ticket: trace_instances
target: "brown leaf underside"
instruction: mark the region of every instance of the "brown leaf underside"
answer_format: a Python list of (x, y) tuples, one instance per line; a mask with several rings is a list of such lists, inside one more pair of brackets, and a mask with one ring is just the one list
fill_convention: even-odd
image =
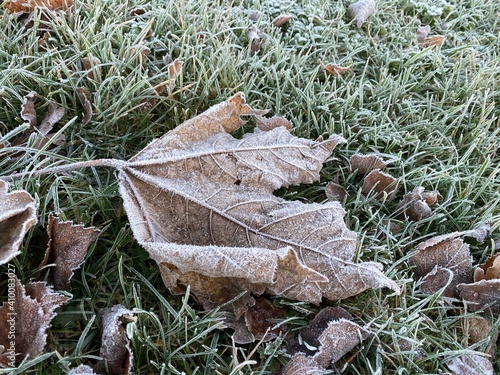
[(319, 179), (319, 170), (337, 144), (345, 141), (342, 137), (334, 136), (322, 143), (295, 137), (284, 126), (272, 127), (267, 132), (257, 129), (238, 140), (228, 134), (245, 124), (239, 116), (262, 114), (246, 105), (242, 94), (238, 94), (192, 119), (152, 143), (128, 162), (119, 172), (120, 191), (135, 237), (159, 264), (165, 283), (173, 292), (182, 293), (186, 285), (190, 285), (192, 294), (205, 303), (222, 303), (244, 292), (262, 293), (266, 290), (289, 298), (318, 303), (322, 297), (337, 299), (349, 297), (369, 288), (388, 287), (398, 291), (397, 285), (382, 274), (380, 264), (371, 262), (355, 264), (352, 259), (356, 249), (356, 234), (347, 228), (343, 220), (346, 211), (336, 202), (306, 204), (296, 201), (286, 201), (273, 195), (273, 190), (295, 184), (310, 183)]

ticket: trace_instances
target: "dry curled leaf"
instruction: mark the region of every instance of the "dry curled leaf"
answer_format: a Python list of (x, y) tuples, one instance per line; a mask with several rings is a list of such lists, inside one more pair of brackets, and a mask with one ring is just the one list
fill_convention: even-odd
[(279, 127), (284, 127), (289, 130), (293, 127), (290, 121), (283, 117), (275, 116), (269, 118), (256, 114), (255, 116), (256, 124), (257, 128), (263, 131), (268, 131), (274, 128)]
[(251, 26), (248, 30), (248, 39), (249, 37), (251, 55), (253, 55), (259, 52), (261, 43), (261, 31), (255, 26)]
[(32, 91), (24, 96), (22, 105), (21, 106), (21, 112), (20, 114), (21, 118), (29, 124), (32, 130), (37, 124), (37, 120), (36, 113), (34, 105), (34, 98), (36, 93)]
[(487, 280), (500, 279), (500, 253), (498, 253), (493, 256), (489, 258), (486, 262), (478, 266), (474, 273), (474, 282), (482, 280)]
[(359, 28), (365, 23), (369, 16), (375, 14), (376, 8), (376, 4), (374, 0), (361, 0), (351, 4), (348, 8), (348, 15), (351, 19), (355, 20), (358, 28)]
[(79, 365), (79, 366), (69, 371), (68, 375), (97, 375), (90, 366), (84, 365)]
[(444, 43), (445, 37), (441, 35), (433, 35), (435, 36), (428, 37), (423, 40), (419, 45), (420, 47), (425, 48), (431, 47), (434, 48), (440, 47)]
[(87, 78), (90, 80), (96, 80), (96, 81), (100, 82), (102, 81), (101, 76), (102, 75), (101, 70), (101, 62), (98, 58), (94, 57), (85, 57), (80, 60), (82, 61), (81, 62), (83, 67), (87, 72)]
[(297, 353), (299, 354), (295, 354), (285, 367), (282, 374), (285, 375), (322, 375), (325, 373), (325, 369), (318, 364), (313, 358), (302, 353)]
[(362, 192), (365, 196), (371, 193), (374, 194), (375, 199), (382, 199), (386, 193), (390, 199), (396, 193), (398, 188), (397, 180), (390, 175), (379, 170), (380, 169), (375, 169), (366, 175), (363, 181)]
[(431, 29), (430, 25), (426, 25), (424, 26), (419, 26), (416, 33), (417, 41), (419, 45), (424, 42), (424, 41), (428, 35), (430, 33)]
[(84, 109), (84, 115), (82, 121), (82, 126), (84, 126), (88, 124), (92, 118), (93, 114), (92, 107), (92, 96), (89, 90), (85, 87), (80, 87), (82, 88), (77, 88), (76, 91), (78, 97)]
[(285, 14), (277, 16), (275, 19), (274, 19), (271, 21), (273, 25), (277, 27), (281, 27), (289, 21), (294, 17), (293, 15)]
[(325, 189), (325, 193), (328, 199), (328, 200), (333, 201), (343, 202), (348, 194), (346, 190), (337, 182), (339, 181), (331, 181), (326, 184)]
[(459, 284), (457, 287), (459, 294), (467, 303), (470, 310), (475, 311), (483, 310), (488, 313), (491, 313), (496, 316), (500, 316), (500, 279), (493, 279), (491, 280), (482, 280), (469, 284)]
[(47, 341), (47, 335), (46, 331), (50, 326), (51, 321), (56, 315), (54, 310), (64, 304), (70, 298), (56, 293), (43, 282), (28, 283), (26, 286), (22, 285), (15, 275), (9, 278), (9, 289), (13, 289), (13, 298), (6, 301), (0, 309), (0, 346), (4, 346), (4, 352), (0, 354), (0, 365), (10, 367), (14, 363), (18, 363), (27, 357), (33, 358), (43, 352)]
[(182, 71), (183, 62), (179, 59), (175, 59), (172, 63), (168, 65), (168, 69), (169, 77), (168, 86), (167, 88), (169, 93), (171, 93), (175, 87), (177, 78), (181, 75)]
[(35, 201), (29, 193), (23, 190), (19, 190), (8, 193), (8, 184), (0, 179), (0, 265), (8, 262), (20, 253), (19, 248), (22, 241), (29, 228), (37, 222)]
[(466, 354), (454, 358), (447, 363), (447, 367), (451, 370), (451, 375), (494, 375), (494, 371), (492, 363), (485, 357), (477, 354)]
[(409, 193), (404, 196), (397, 206), (397, 210), (403, 209), (405, 213), (411, 221), (418, 221), (428, 217), (432, 215), (432, 209), (429, 207), (443, 197), (436, 191), (428, 192), (424, 192), (424, 188), (419, 186)]
[(266, 291), (292, 299), (318, 303), (324, 298), (339, 299), (355, 295), (366, 289), (388, 287), (398, 292), (398, 286), (381, 272), (381, 265), (374, 262), (352, 263), (357, 241), (356, 234), (348, 229), (344, 222), (345, 211), (336, 201), (323, 204), (284, 200), (273, 195), (274, 190), (295, 184), (310, 183), (319, 179), (319, 170), (337, 144), (345, 141), (342, 137), (334, 136), (321, 143), (293, 136), (286, 128), (280, 126), (267, 131), (256, 130), (237, 139), (228, 134), (243, 125), (242, 115), (253, 115), (256, 111), (246, 104), (242, 94), (237, 94), (228, 100), (213, 107), (154, 141), (130, 160), (119, 167), (118, 175), (120, 190), (135, 238), (159, 264), (164, 282), (173, 293), (183, 293), (188, 284), (197, 300), (207, 305), (223, 303), (246, 292), (242, 301), (252, 302), (251, 293), (259, 295)]
[(358, 174), (367, 174), (376, 169), (382, 169), (386, 167), (388, 163), (376, 155), (366, 155), (356, 154), (350, 157), (350, 163), (351, 171), (355, 172)]
[(324, 64), (320, 61), (321, 68), (325, 71), (326, 75), (330, 75), (336, 77), (337, 77), (341, 75), (350, 69), (350, 67), (344, 67), (330, 63), (326, 64), (327, 65)]
[(104, 373), (112, 375), (127, 375), (131, 374), (133, 362), (133, 354), (130, 346), (130, 342), (122, 323), (135, 322), (137, 318), (134, 316), (134, 312), (121, 305), (115, 305), (115, 306), (101, 310), (101, 348), (99, 354), (102, 360), (97, 363), (96, 367), (97, 373)]
[(89, 246), (99, 234), (99, 230), (92, 227), (86, 228), (82, 225), (74, 225), (72, 221), (61, 222), (50, 214), (48, 221), (48, 226), (47, 230), (49, 239), (45, 255), (42, 266), (48, 262), (55, 264), (52, 269), (53, 275), (53, 282), (56, 289), (63, 290), (69, 290), (69, 282), (73, 275), (73, 271), (79, 268), (83, 262)]
[(321, 344), (319, 338), (328, 326), (330, 322), (342, 319), (352, 320), (351, 314), (346, 310), (340, 307), (327, 307), (320, 310), (311, 322), (310, 327), (302, 329), (300, 332), (303, 341), (307, 343), (309, 347), (318, 348)]
[(464, 317), (464, 336), (467, 337), (467, 341), (469, 346), (481, 342), (479, 341), (487, 340), (489, 343), (488, 347), (485, 352), (486, 354), (491, 355), (494, 359), (496, 351), (496, 343), (498, 336), (498, 328), (492, 326), (491, 321), (485, 318), (478, 315), (472, 315)]
[(10, 13), (18, 13), (16, 12), (28, 13), (33, 11), (35, 7), (42, 7), (54, 10), (55, 9), (67, 9), (74, 4), (74, 0), (6, 0), (3, 5), (6, 10)]
[(456, 286), (461, 283), (467, 283), (472, 281), (472, 258), (469, 250), (469, 246), (460, 237), (466, 232), (456, 232), (448, 234), (433, 237), (423, 242), (418, 245), (418, 252), (409, 259), (410, 264), (415, 266), (414, 273), (416, 278), (426, 277), (423, 286), (423, 291), (430, 294), (434, 293), (446, 286), (443, 295), (450, 297), (456, 297), (457, 293)]

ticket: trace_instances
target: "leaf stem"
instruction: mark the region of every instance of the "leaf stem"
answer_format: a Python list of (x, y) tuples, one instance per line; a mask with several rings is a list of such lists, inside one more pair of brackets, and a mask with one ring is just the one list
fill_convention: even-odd
[(33, 171), (16, 173), (8, 176), (0, 176), (0, 180), (7, 181), (13, 181), (13, 180), (25, 177), (31, 177), (49, 174), (55, 174), (63, 172), (72, 171), (78, 169), (92, 167), (112, 167), (118, 169), (122, 168), (129, 163), (126, 161), (115, 159), (96, 159), (94, 160), (90, 160), (78, 162), (52, 167), (42, 169)]

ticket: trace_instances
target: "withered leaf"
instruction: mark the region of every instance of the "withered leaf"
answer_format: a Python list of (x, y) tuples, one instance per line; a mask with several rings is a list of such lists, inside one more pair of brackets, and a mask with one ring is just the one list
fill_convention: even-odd
[(19, 248), (22, 241), (29, 228), (37, 222), (35, 201), (29, 193), (23, 190), (19, 190), (8, 193), (8, 184), (4, 181), (0, 180), (0, 265), (8, 262), (20, 253)]
[(359, 28), (365, 23), (369, 16), (375, 14), (376, 4), (374, 0), (361, 0), (351, 4), (348, 8), (348, 15), (351, 19), (355, 20), (358, 28)]
[(60, 222), (59, 219), (49, 215), (47, 232), (49, 237), (47, 248), (42, 266), (49, 262), (55, 265), (52, 269), (53, 275), (53, 282), (56, 289), (63, 290), (69, 290), (69, 282), (73, 275), (73, 271), (79, 268), (83, 262), (89, 246), (99, 234), (99, 230), (92, 227), (86, 228), (82, 225), (74, 225), (72, 221)]
[(325, 369), (318, 364), (313, 358), (302, 353), (299, 353), (294, 355), (290, 361), (288, 362), (283, 371), (283, 375), (321, 375), (325, 373)]
[(190, 285), (192, 294), (202, 303), (223, 303), (245, 292), (259, 295), (265, 291), (292, 299), (318, 303), (322, 298), (339, 299), (355, 295), (366, 289), (386, 287), (399, 291), (395, 283), (383, 275), (380, 264), (372, 262), (352, 263), (357, 243), (356, 234), (348, 229), (343, 220), (345, 212), (338, 202), (304, 204), (298, 201), (287, 201), (273, 195), (274, 190), (294, 184), (310, 183), (318, 179), (322, 164), (338, 143), (346, 141), (336, 135), (321, 143), (293, 136), (285, 127), (279, 126), (267, 131), (255, 130), (239, 139), (227, 134), (243, 125), (242, 115), (252, 115), (255, 111), (246, 104), (242, 94), (237, 94), (228, 100), (187, 121), (155, 141), (118, 169), (119, 185), (134, 236), (158, 263), (165, 283), (173, 293), (183, 293), (186, 285)]
[(486, 262), (482, 264), (475, 270), (474, 275), (474, 282), (482, 280), (487, 280), (500, 279), (500, 253), (498, 253), (493, 256), (489, 258)]
[(84, 365), (79, 365), (79, 366), (69, 371), (68, 375), (97, 375), (90, 366)]
[(424, 188), (419, 186), (409, 193), (404, 196), (397, 206), (397, 210), (403, 209), (405, 213), (411, 221), (418, 221), (428, 217), (432, 215), (432, 210), (429, 206), (434, 204), (438, 199), (442, 199), (441, 195), (437, 191), (429, 192), (424, 192)]
[(81, 61), (83, 68), (87, 71), (87, 75), (88, 79), (93, 80), (97, 80), (95, 81), (101, 82), (101, 68), (100, 66), (101, 62), (98, 58), (94, 57), (85, 57), (81, 59)]
[(36, 7), (42, 7), (50, 9), (67, 9), (74, 4), (74, 0), (6, 0), (3, 5), (6, 10), (10, 13), (18, 13), (16, 12), (28, 13), (32, 11)]
[(294, 17), (293, 15), (285, 14), (277, 16), (275, 19), (274, 19), (271, 21), (273, 25), (277, 27), (281, 27), (289, 21)]
[[(28, 283), (26, 286), (22, 285), (15, 275), (8, 281), (13, 283), (14, 295), (13, 303), (5, 302), (0, 309), (0, 346), (4, 346), (5, 350), (0, 356), (0, 365), (9, 366), (14, 362), (18, 363), (28, 356), (32, 358), (43, 352), (46, 344), (47, 336), (46, 330), (48, 329), (53, 318), (56, 314), (54, 310), (64, 304), (69, 298), (65, 296), (55, 293), (43, 282)], [(13, 333), (16, 337), (12, 340), (7, 333)]]
[(183, 61), (176, 59), (168, 66), (169, 79), (168, 84), (168, 92), (171, 93), (175, 87), (177, 78), (179, 77), (182, 72)]
[(28, 93), (28, 94), (24, 96), (22, 105), (21, 106), (21, 115), (20, 113), (21, 118), (27, 122), (30, 126), (30, 128), (34, 128), (37, 124), (37, 120), (36, 113), (34, 105), (34, 98), (36, 94), (36, 93), (32, 91)]
[(390, 199), (397, 192), (398, 188), (397, 180), (389, 174), (383, 172), (376, 168), (366, 175), (363, 181), (362, 192), (365, 196), (373, 192), (376, 199), (382, 199), (384, 196), (384, 192)]
[(376, 169), (381, 169), (386, 167), (388, 163), (376, 155), (366, 155), (356, 154), (350, 157), (350, 161), (351, 171), (355, 172), (358, 174), (366, 174)]
[(428, 37), (423, 40), (419, 45), (420, 47), (425, 48), (432, 47), (433, 49), (439, 47), (444, 43), (445, 37), (441, 35), (433, 35), (435, 36)]
[(340, 307), (326, 307), (319, 311), (311, 322), (310, 327), (302, 329), (300, 332), (302, 338), (309, 346), (318, 348), (321, 344), (319, 338), (328, 326), (330, 322), (341, 319), (352, 320), (351, 314), (346, 310)]
[(473, 311), (485, 309), (486, 312), (490, 312), (496, 316), (500, 316), (500, 279), (495, 279), (491, 280), (482, 280), (469, 284), (462, 283), (457, 286), (460, 295), (464, 300), (468, 302), (468, 307)]
[(429, 33), (430, 33), (431, 29), (430, 25), (426, 25), (424, 26), (419, 26), (417, 29), (416, 35), (417, 37), (417, 41), (419, 45), (424, 42), (424, 41)]
[(275, 116), (271, 118), (266, 117), (256, 114), (255, 116), (256, 124), (257, 128), (263, 131), (268, 131), (273, 129), (274, 128), (282, 126), (289, 130), (293, 127), (290, 121), (283, 117)]
[(456, 285), (462, 283), (467, 283), (472, 281), (472, 258), (469, 251), (469, 245), (463, 242), (459, 237), (466, 232), (454, 232), (449, 234), (433, 237), (423, 242), (418, 245), (418, 252), (410, 258), (409, 263), (415, 266), (414, 273), (417, 279), (426, 276), (426, 281), (424, 289), (428, 293), (433, 293), (442, 288), (447, 281), (448, 272), (442, 269), (446, 269), (453, 273), (453, 279), (444, 292), (444, 296), (456, 296)]
[(494, 371), (492, 363), (485, 357), (477, 354), (468, 354), (453, 358), (446, 364), (451, 371), (452, 375), (494, 375)]
[(101, 346), (99, 356), (103, 359), (96, 364), (96, 371), (100, 373), (104, 373), (112, 375), (126, 375), (131, 374), (133, 363), (133, 354), (130, 347), (130, 342), (122, 323), (137, 321), (133, 311), (127, 309), (121, 305), (116, 305), (112, 307), (103, 309), (100, 313), (101, 317)]
[(469, 346), (478, 343), (483, 340), (487, 340), (489, 344), (485, 352), (487, 354), (495, 357), (496, 349), (496, 343), (498, 336), (498, 328), (493, 327), (490, 320), (485, 318), (478, 315), (472, 315), (464, 318), (464, 334), (467, 339)]
[(347, 192), (338, 182), (334, 181), (329, 181), (325, 187), (325, 193), (328, 199), (332, 201), (336, 201), (343, 202), (345, 198), (348, 194)]
[(341, 75), (350, 69), (350, 67), (343, 67), (335, 64), (329, 63), (325, 65), (320, 60), (320, 65), (327, 75), (331, 75), (332, 76), (337, 77)]
[(244, 313), (244, 318), (242, 319), (231, 321), (226, 320), (225, 323), (228, 327), (235, 329), (233, 336), (234, 343), (245, 344), (257, 341), (267, 342), (277, 337), (286, 331), (286, 325), (281, 325), (275, 328), (277, 324), (277, 320), (285, 320), (286, 311), (275, 306), (267, 298), (259, 297), (255, 299), (255, 304), (247, 309)]
[(38, 132), (43, 136), (47, 136), (53, 128), (53, 126), (63, 118), (65, 112), (64, 108), (60, 106), (53, 102), (50, 103), (45, 116), (38, 128)]
[(255, 26), (251, 26), (248, 30), (248, 39), (249, 37), (251, 55), (253, 55), (259, 52), (261, 43), (261, 31)]
[(92, 97), (90, 91), (85, 87), (81, 87), (76, 89), (76, 92), (79, 99), (84, 109), (84, 115), (82, 121), (82, 126), (84, 126), (89, 123), (92, 118), (93, 114), (92, 107)]

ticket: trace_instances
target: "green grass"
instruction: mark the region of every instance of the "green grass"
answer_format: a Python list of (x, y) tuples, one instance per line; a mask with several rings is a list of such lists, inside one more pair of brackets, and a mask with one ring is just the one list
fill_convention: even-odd
[[(487, 349), (487, 340), (468, 348), (463, 328), (466, 315), (462, 304), (420, 294), (407, 261), (418, 243), (433, 235), (471, 229), (485, 222), (492, 223), (492, 239), (500, 236), (500, 114), (499, 3), (494, 1), (442, 1), (390, 0), (377, 3), (377, 11), (360, 30), (344, 16), (350, 2), (300, 1), (153, 1), (81, 0), (72, 12), (35, 12), (33, 28), (24, 28), (21, 20), (0, 10), (0, 176), (95, 158), (128, 159), (156, 137), (240, 90), (254, 108), (270, 109), (272, 114), (285, 116), (296, 125), (295, 134), (312, 139), (327, 132), (341, 134), (348, 140), (324, 166), (320, 183), (292, 188), (278, 192), (285, 198), (324, 202), (324, 185), (336, 177), (349, 194), (345, 202), (347, 226), (359, 233), (358, 259), (382, 262), (388, 275), (405, 287), (400, 297), (383, 290), (369, 291), (343, 301), (323, 303), (347, 308), (359, 324), (368, 324), (377, 334), (364, 342), (350, 362), (345, 356), (337, 365), (341, 374), (432, 374), (448, 370), (445, 364), (449, 357)], [(217, 311), (204, 312), (191, 298), (169, 295), (154, 263), (134, 240), (121, 206), (113, 170), (99, 167), (66, 174), (18, 179), (12, 187), (26, 189), (37, 199), (39, 222), (25, 239), (21, 255), (14, 260), (23, 283), (37, 274), (48, 213), (103, 230), (71, 282), (72, 301), (60, 308), (48, 334), (47, 354), (25, 362), (11, 374), (62, 374), (81, 363), (92, 364), (99, 352), (98, 310), (119, 303), (139, 310), (137, 322), (128, 326), (137, 374), (270, 374), (289, 360), (282, 341), (239, 346), (232, 344), (229, 330), (219, 330), (224, 313)], [(350, 172), (349, 157), (356, 153), (376, 153), (398, 160), (386, 169), (402, 184), (395, 200), (381, 202), (361, 194), (362, 179)], [(36, 133), (25, 146), (12, 145), (24, 130), (20, 113), (23, 97), (30, 91), (37, 92), (35, 105), (40, 123), (51, 100), (65, 108), (65, 115), (55, 129), (66, 136), (64, 144), (35, 149)], [(439, 191), (444, 199), (433, 207), (434, 215), (417, 223), (399, 219), (395, 208), (401, 197), (418, 186)], [(319, 307), (277, 298), (275, 303), (288, 309), (291, 330), (295, 333), (310, 322)], [(165, 62), (177, 58), (185, 62), (174, 93), (157, 95), (154, 88), (169, 78)], [(434, 33), (447, 36), (441, 49), (421, 49), (416, 42), (416, 28), (421, 24), (430, 24)], [(265, 34), (259, 53), (252, 56), (247, 35), (252, 9), (263, 13), (257, 27)], [(482, 244), (470, 242), (475, 265), (496, 252), (492, 240)], [(78, 88), (86, 88), (92, 95), (93, 118), (82, 126), (84, 108), (77, 95)], [(351, 67), (350, 71), (338, 78), (324, 76), (319, 61)], [(282, 12), (296, 15), (283, 29), (273, 27), (270, 21)], [(100, 60), (92, 81), (82, 67), (82, 57)], [(404, 229), (395, 235), (388, 231), (386, 219), (400, 224)], [(131, 9), (142, 7), (145, 13), (133, 16)], [(139, 58), (144, 49), (150, 49), (147, 58)], [(492, 319), (493, 327), (500, 327), (500, 319)], [(2, 281), (0, 288), (5, 296), (6, 282)], [(48, 28), (48, 39), (39, 44)]]

